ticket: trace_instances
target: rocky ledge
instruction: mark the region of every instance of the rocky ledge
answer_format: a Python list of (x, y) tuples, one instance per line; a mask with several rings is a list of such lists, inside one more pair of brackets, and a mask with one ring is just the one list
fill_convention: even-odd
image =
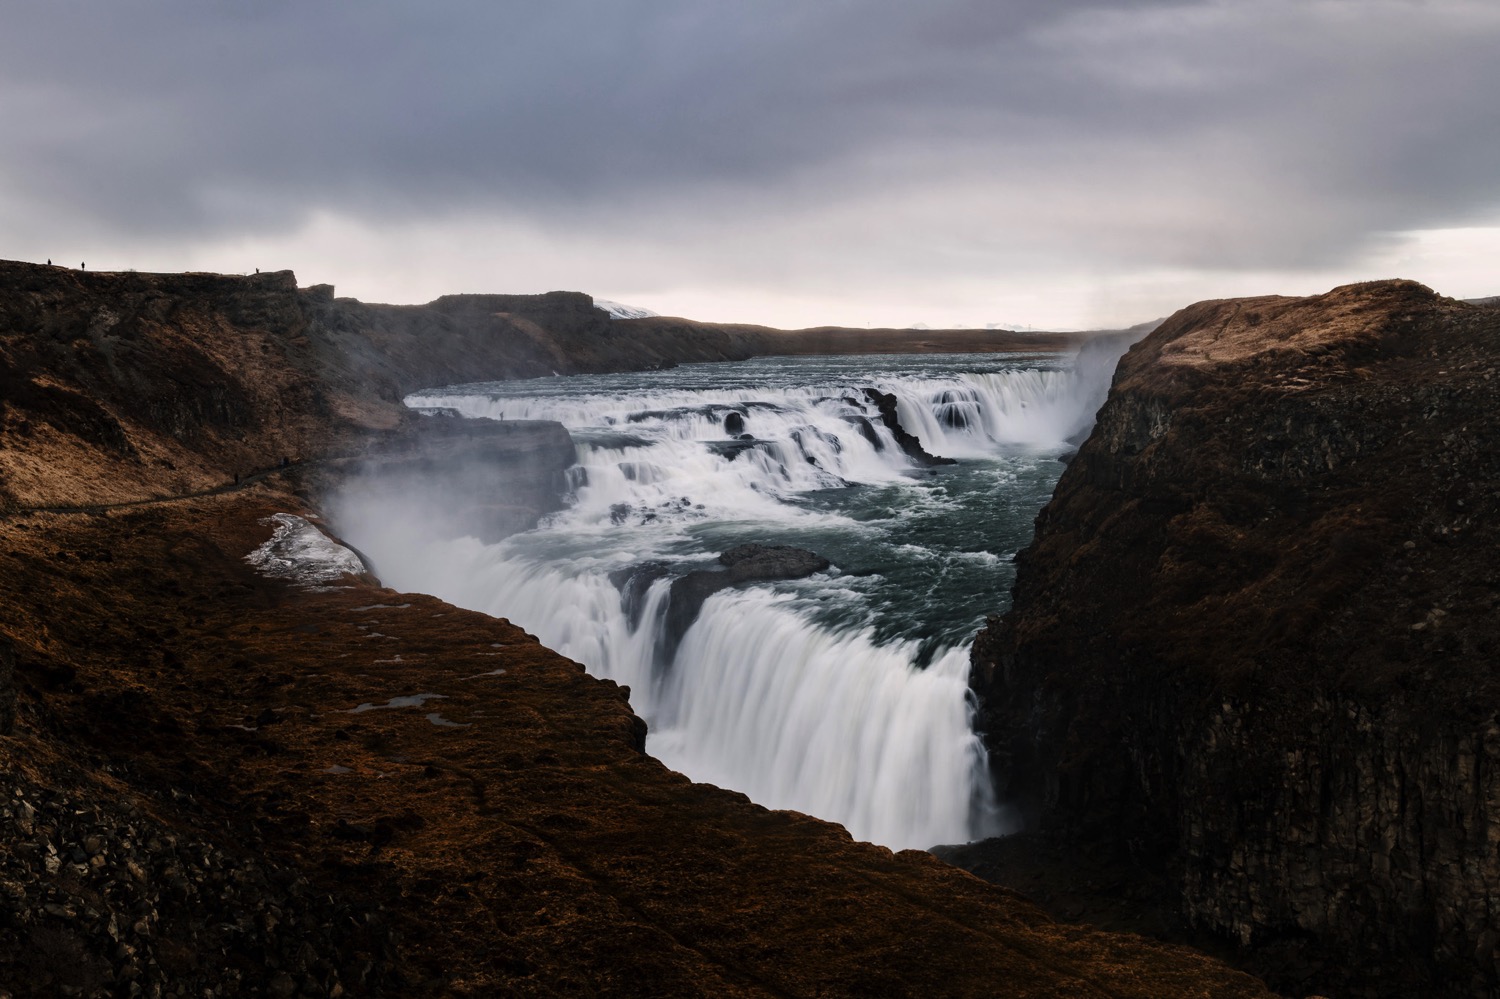
[(1500, 310), (1443, 299), (1416, 283), (1392, 281), (1342, 287), (1322, 296), (1205, 302), (1178, 313), (1124, 356), (1098, 421), (1039, 517), (1034, 542), (1020, 554), (1012, 609), (989, 622), (974, 647), (972, 677), (1001, 792), (1047, 837), (1148, 865), (1166, 882), (1190, 928), (1225, 940), (1240, 960), (1286, 990), (1344, 995), (1494, 995), (1500, 988), (1500, 854), (1496, 848), (1500, 819), (1500, 561)]

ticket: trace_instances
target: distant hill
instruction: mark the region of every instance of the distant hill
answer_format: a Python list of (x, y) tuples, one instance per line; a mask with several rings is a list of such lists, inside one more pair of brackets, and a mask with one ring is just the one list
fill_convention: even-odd
[(620, 319), (647, 318), (659, 316), (661, 314), (645, 308), (602, 299), (594, 298), (593, 303), (595, 307), (603, 310), (613, 318)]

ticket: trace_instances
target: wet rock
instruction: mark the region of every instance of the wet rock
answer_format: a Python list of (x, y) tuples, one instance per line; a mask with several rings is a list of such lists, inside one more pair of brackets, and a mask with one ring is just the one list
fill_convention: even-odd
[(712, 441), (706, 442), (706, 446), (714, 453), (722, 456), (732, 462), (745, 452), (760, 447), (764, 447), (764, 443), (757, 441), (751, 434), (743, 434), (737, 439), (726, 441)]
[(735, 411), (732, 411), (724, 417), (724, 429), (725, 433), (731, 436), (737, 436), (745, 432), (745, 420), (743, 414)]
[(728, 567), (731, 581), (735, 583), (756, 580), (798, 579), (827, 570), (832, 565), (828, 560), (810, 551), (790, 546), (751, 544), (740, 545), (726, 551), (719, 556), (718, 561)]
[(898, 400), (894, 394), (882, 393), (876, 389), (867, 387), (863, 390), (866, 398), (875, 405), (884, 426), (891, 432), (900, 448), (914, 463), (926, 466), (956, 464), (955, 459), (933, 455), (924, 448), (919, 438), (909, 432), (901, 425), (898, 415)]
[(621, 594), (622, 606), (629, 620), (632, 629), (639, 627), (647, 593), (653, 583), (669, 574), (670, 570), (666, 563), (652, 560), (611, 572), (608, 578)]
[(830, 562), (813, 552), (788, 546), (746, 544), (727, 550), (717, 560), (728, 568), (724, 570), (695, 570), (679, 578), (672, 584), (657, 650), (659, 669), (669, 667), (682, 637), (695, 620), (708, 597), (728, 587), (751, 582), (799, 579), (826, 570), (831, 566)]
[[(862, 437), (878, 452), (884, 451), (886, 444), (875, 429), (873, 423), (866, 417), (861, 415), (847, 417), (848, 422), (857, 429)], [(852, 405), (858, 405), (852, 400), (845, 400)]]

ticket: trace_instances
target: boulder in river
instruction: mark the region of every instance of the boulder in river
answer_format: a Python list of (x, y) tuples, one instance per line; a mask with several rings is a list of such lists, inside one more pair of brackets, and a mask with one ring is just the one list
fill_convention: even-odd
[(906, 430), (899, 421), (897, 410), (897, 398), (894, 394), (882, 393), (876, 389), (867, 387), (863, 390), (866, 398), (876, 406), (882, 422), (892, 434), (901, 450), (915, 463), (926, 466), (952, 464), (957, 464), (955, 459), (933, 455), (924, 448), (919, 438)]
[[(670, 665), (682, 637), (697, 618), (704, 602), (715, 593), (731, 586), (755, 582), (798, 579), (830, 569), (830, 561), (811, 551), (790, 546), (753, 544), (740, 545), (723, 552), (717, 560), (727, 568), (694, 570), (672, 582), (657, 655), (658, 664), (663, 668)], [(609, 578), (621, 593), (624, 607), (633, 627), (638, 626), (644, 609), (645, 595), (652, 583), (666, 575), (666, 567), (662, 562), (651, 561), (612, 572)]]

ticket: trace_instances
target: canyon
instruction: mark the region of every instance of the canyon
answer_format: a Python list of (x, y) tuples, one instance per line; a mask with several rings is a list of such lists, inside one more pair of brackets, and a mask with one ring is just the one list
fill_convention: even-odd
[[(1184, 947), (1055, 921), (1026, 899), (917, 852), (856, 843), (840, 827), (686, 779), (640, 751), (646, 731), (619, 685), (595, 678), (507, 621), (385, 588), (354, 564), (323, 580), (273, 578), (246, 561), (297, 516), (316, 524), (319, 496), (350, 480), (398, 490), (477, 464), (485, 473), (469, 484), (473, 523), (500, 536), (547, 513), (573, 449), (559, 425), (533, 421), (478, 430), (408, 413), (400, 401), (409, 390), (456, 381), (721, 359), (762, 348), (725, 330), (597, 323), (580, 295), (499, 296), (420, 307), (363, 306), (279, 272), (251, 276), (110, 274), (0, 263), (0, 723), (0, 989), (11, 995), (772, 995), (1267, 996), (1257, 980)], [(518, 486), (498, 503), (490, 487), (501, 478)]]
[[(662, 367), (781, 353), (1058, 349), (1079, 339), (981, 331), (780, 331), (655, 318), (610, 320), (584, 294), (449, 296), (425, 306), (367, 306), (280, 272), (250, 276), (110, 274), (0, 262), (0, 965), (0, 992), (28, 995), (781, 995), (1270, 996), (1257, 978), (1179, 942), (1190, 939), (1289, 995), (1495, 994), (1499, 728), (1495, 677), (1500, 309), (1444, 299), (1409, 281), (1348, 286), (1320, 296), (1204, 302), (1179, 312), (1125, 354), (1094, 429), (1072, 457), (1017, 564), (1013, 602), (975, 640), (970, 677), (999, 795), (1026, 819), (1025, 835), (940, 852), (999, 886), (922, 853), (855, 842), (841, 827), (688, 780), (642, 752), (647, 732), (621, 685), (592, 677), (511, 622), (385, 587), (367, 570), (309, 583), (268, 577), (246, 562), (290, 512), (316, 524), (334, 490), (457, 495), (467, 531), (499, 539), (556, 510), (575, 446), (559, 423), (416, 417), (401, 402), (411, 391), (455, 382)], [(1113, 893), (1111, 927), (1154, 933), (1177, 943), (1055, 920), (1054, 887), (1070, 900)], [(1067, 873), (1037, 880), (1042, 854)], [(1139, 911), (1155, 906), (1174, 924), (1154, 926)]]

